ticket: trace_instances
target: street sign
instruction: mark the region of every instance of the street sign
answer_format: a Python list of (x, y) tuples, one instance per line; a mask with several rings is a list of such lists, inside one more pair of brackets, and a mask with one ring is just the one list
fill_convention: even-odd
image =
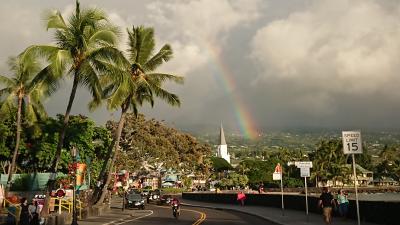
[(298, 168), (312, 168), (312, 162), (310, 161), (298, 161), (300, 162), (295, 162), (295, 166)]
[(344, 154), (362, 154), (362, 149), (361, 132), (359, 131), (342, 131), (342, 135), (343, 149)]
[(282, 169), (280, 163), (278, 163), (275, 168), (273, 175), (273, 180), (281, 180), (282, 178)]
[(278, 173), (274, 172), (273, 175), (273, 180), (281, 180), (281, 173)]
[(310, 177), (310, 168), (308, 167), (300, 167), (300, 173), (301, 177)]

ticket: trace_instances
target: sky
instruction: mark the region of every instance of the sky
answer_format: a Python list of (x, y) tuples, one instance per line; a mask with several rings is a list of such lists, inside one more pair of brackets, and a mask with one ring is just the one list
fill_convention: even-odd
[[(158, 70), (186, 77), (184, 85), (166, 84), (169, 90), (179, 95), (182, 102), (181, 108), (171, 107), (157, 100), (154, 108), (146, 107), (139, 110), (149, 117), (165, 121), (172, 126), (187, 130), (196, 129), (217, 130), (222, 122), (226, 131), (251, 136), (271, 129), (290, 128), (303, 128), (377, 129), (398, 128), (400, 124), (400, 2), (395, 0), (214, 0), (187, 0), (129, 1), (81, 0), (81, 7), (99, 7), (108, 13), (111, 22), (121, 27), (122, 31), (129, 27), (142, 25), (154, 27), (158, 50), (163, 44), (170, 43), (174, 51), (174, 58)], [(8, 57), (18, 54), (31, 44), (52, 44), (54, 34), (52, 30), (46, 31), (43, 15), (46, 10), (58, 9), (66, 18), (74, 9), (74, 0), (3, 0), (0, 9), (0, 74), (9, 74), (6, 62)], [(72, 114), (85, 114), (101, 124), (110, 119), (118, 119), (118, 112), (110, 112), (103, 108), (90, 113), (87, 108), (90, 97), (85, 89), (80, 89), (72, 109)], [(59, 90), (45, 102), (49, 115), (64, 114), (72, 82), (67, 78)], [(126, 50), (126, 35), (122, 34), (119, 47)]]

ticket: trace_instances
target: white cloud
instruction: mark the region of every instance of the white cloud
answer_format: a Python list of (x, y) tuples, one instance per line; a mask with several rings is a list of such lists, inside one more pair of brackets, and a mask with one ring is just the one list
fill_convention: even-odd
[[(323, 92), (324, 97), (319, 100), (323, 101), (330, 96), (339, 93), (365, 95), (384, 90), (391, 94), (392, 90), (386, 86), (400, 82), (398, 73), (400, 66), (398, 62), (400, 55), (400, 8), (386, 8), (378, 4), (380, 1), (339, 0), (335, 1), (315, 1), (305, 10), (291, 13), (287, 18), (273, 21), (259, 29), (252, 41), (252, 56), (261, 67), (263, 71), (261, 79), (267, 82), (272, 78), (284, 82), (289, 81), (306, 90), (312, 89)], [(319, 99), (309, 98), (313, 105)], [(306, 97), (299, 95), (294, 98), (308, 99)]]
[(158, 31), (161, 43), (171, 43), (176, 54), (173, 61), (169, 62), (169, 68), (175, 68), (175, 71), (181, 74), (185, 74), (202, 67), (211, 59), (209, 50), (210, 44), (217, 46), (223, 45), (224, 41), (235, 27), (244, 26), (258, 18), (260, 14), (258, 6), (261, 2), (258, 0), (218, 0), (220, 1), (208, 0), (184, 1), (174, 0), (176, 1), (158, 1), (147, 5), (149, 19), (154, 25)]

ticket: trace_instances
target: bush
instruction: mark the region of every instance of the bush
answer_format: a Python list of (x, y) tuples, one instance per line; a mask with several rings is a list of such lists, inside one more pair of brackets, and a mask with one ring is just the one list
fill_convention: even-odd
[(31, 176), (28, 174), (22, 174), (17, 177), (16, 178), (13, 183), (11, 187), (11, 191), (27, 191), (31, 190), (31, 182), (32, 184)]
[(181, 193), (185, 191), (185, 189), (181, 188), (164, 188), (160, 190), (163, 192), (161, 193), (168, 194), (176, 194)]

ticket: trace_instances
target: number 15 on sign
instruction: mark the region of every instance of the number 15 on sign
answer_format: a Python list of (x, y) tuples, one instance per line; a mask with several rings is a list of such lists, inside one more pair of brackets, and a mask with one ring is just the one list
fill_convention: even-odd
[(361, 132), (359, 131), (342, 131), (342, 135), (343, 147), (344, 154), (362, 154), (362, 149)]

